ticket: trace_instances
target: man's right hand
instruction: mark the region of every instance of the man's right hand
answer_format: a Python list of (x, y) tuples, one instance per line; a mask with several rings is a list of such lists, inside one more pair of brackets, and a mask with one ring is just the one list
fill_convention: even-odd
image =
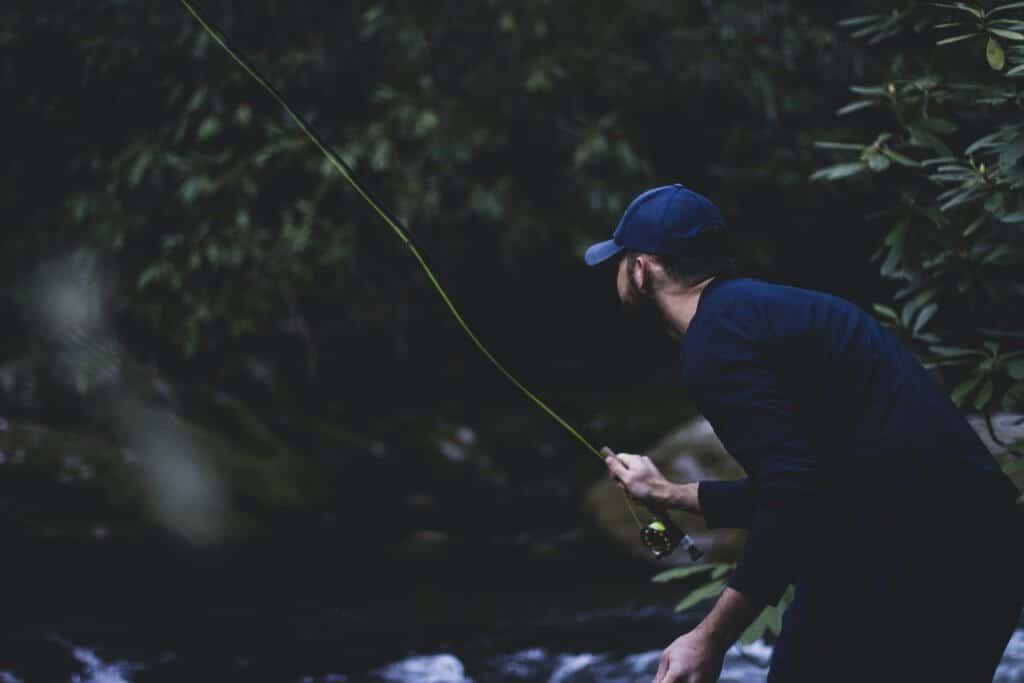
[(632, 498), (642, 503), (664, 506), (668, 504), (671, 492), (674, 485), (665, 478), (651, 460), (647, 456), (625, 453), (617, 454), (605, 446), (602, 451), (611, 476), (622, 489)]
[(611, 476), (616, 482), (631, 498), (643, 503), (659, 507), (682, 510), (694, 514), (701, 514), (698, 496), (698, 482), (683, 484), (675, 484), (666, 479), (651, 460), (647, 456), (625, 453), (616, 453), (606, 446), (601, 451)]

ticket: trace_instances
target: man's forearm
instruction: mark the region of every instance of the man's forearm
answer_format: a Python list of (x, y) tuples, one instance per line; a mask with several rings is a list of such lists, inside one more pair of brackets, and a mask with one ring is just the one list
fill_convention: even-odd
[(702, 515), (698, 495), (698, 482), (683, 484), (670, 484), (669, 488), (665, 495), (665, 500), (664, 504), (667, 508), (683, 510), (683, 511), (698, 515)]
[(762, 611), (765, 605), (748, 597), (731, 587), (727, 586), (707, 616), (693, 630), (720, 651), (725, 652)]

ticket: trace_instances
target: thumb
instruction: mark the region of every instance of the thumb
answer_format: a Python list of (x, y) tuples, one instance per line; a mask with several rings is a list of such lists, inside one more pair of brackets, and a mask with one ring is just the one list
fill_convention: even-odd
[(615, 456), (615, 452), (607, 446), (603, 446), (600, 451), (602, 456), (607, 460), (607, 458)]

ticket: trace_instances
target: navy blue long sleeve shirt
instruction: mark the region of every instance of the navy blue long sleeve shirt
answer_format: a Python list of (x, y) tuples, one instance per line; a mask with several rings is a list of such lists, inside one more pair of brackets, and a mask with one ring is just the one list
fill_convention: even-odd
[(916, 510), (936, 510), (935, 500), (958, 487), (1015, 497), (1016, 490), (940, 384), (893, 334), (857, 305), (827, 293), (738, 276), (717, 277), (702, 291), (695, 314), (681, 341), (681, 370), (696, 407), (704, 414), (728, 452), (749, 475), (738, 481), (701, 481), (698, 487), (699, 504), (709, 528), (729, 527), (750, 529), (742, 555), (727, 585), (766, 604), (777, 604), (787, 585), (799, 581), (813, 561), (818, 539), (839, 532), (874, 534), (892, 526), (895, 519), (910, 519)]

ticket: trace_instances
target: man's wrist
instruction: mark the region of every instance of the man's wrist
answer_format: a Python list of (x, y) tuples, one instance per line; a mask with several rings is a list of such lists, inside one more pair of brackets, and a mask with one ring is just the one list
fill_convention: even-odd
[(723, 653), (734, 643), (765, 607), (732, 588), (727, 586), (708, 615), (694, 629), (694, 634), (705, 641), (712, 650)]
[(664, 497), (664, 505), (669, 508), (682, 510), (697, 515), (701, 514), (698, 495), (698, 482), (680, 484), (670, 483), (667, 491)]

